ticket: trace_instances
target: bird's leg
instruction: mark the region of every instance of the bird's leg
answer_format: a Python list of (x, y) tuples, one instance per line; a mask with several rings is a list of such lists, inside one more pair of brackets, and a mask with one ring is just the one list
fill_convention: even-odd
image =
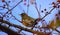
[(36, 26), (34, 26), (30, 29), (32, 29)]
[(34, 24), (32, 28), (30, 29), (33, 29), (34, 28), (37, 23), (38, 25), (38, 22), (42, 19), (39, 18), (37, 19), (36, 19)]

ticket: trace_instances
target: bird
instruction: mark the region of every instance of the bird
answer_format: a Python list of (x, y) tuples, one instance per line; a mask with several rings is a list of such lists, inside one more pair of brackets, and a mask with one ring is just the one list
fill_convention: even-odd
[(36, 19), (29, 16), (25, 13), (20, 13), (22, 14), (18, 14), (21, 16), (22, 20), (22, 24), (26, 26), (27, 27), (35, 27), (35, 25), (36, 25), (38, 21), (36, 21), (40, 19)]

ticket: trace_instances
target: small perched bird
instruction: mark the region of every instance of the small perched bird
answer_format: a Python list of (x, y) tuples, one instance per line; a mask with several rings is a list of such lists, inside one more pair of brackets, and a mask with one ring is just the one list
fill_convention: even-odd
[(27, 27), (34, 27), (37, 23), (37, 19), (35, 19), (29, 16), (25, 13), (21, 13), (23, 14), (20, 14), (22, 18), (22, 24), (26, 26)]

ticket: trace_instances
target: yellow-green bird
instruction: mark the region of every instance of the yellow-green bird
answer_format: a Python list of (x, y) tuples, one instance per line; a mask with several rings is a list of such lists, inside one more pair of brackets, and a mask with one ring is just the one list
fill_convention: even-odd
[(35, 19), (29, 16), (25, 13), (22, 13), (20, 14), (22, 18), (22, 24), (26, 26), (27, 27), (34, 27), (37, 23), (37, 19)]

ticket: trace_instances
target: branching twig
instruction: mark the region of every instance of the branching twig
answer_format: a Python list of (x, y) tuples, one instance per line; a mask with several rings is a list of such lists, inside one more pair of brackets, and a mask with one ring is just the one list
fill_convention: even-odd
[(12, 14), (11, 14), (14, 18), (15, 19), (20, 22), (22, 23), (23, 22), (19, 20)]
[(24, 0), (19, 1), (13, 8), (12, 8), (6, 12), (3, 16), (3, 17), (9, 12), (12, 10)]
[(35, 7), (38, 13), (39, 19), (41, 17), (40, 12), (37, 7), (37, 3), (35, 1)]
[(41, 20), (42, 20), (54, 10), (56, 8), (52, 8), (49, 13), (44, 16)]
[(56, 8), (52, 8), (48, 14), (47, 14), (42, 18), (37, 18), (36, 22), (37, 20), (38, 22), (42, 20), (54, 10)]

